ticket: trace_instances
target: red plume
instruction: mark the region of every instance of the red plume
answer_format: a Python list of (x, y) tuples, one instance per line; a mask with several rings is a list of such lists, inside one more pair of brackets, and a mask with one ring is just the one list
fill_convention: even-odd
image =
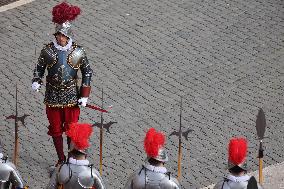
[(71, 21), (75, 19), (80, 13), (81, 11), (79, 7), (70, 5), (68, 3), (64, 2), (61, 3), (53, 7), (52, 13), (53, 17), (52, 20), (54, 23), (61, 24), (67, 21)]
[(231, 139), (228, 147), (229, 149), (229, 161), (233, 163), (234, 165), (238, 165), (244, 162), (246, 158), (247, 150), (247, 142), (245, 138), (234, 138), (232, 139)]
[(149, 157), (154, 157), (158, 156), (159, 149), (164, 146), (165, 142), (165, 137), (163, 133), (161, 132), (157, 132), (154, 128), (150, 128), (146, 134), (144, 141), (144, 147), (145, 151)]
[(66, 135), (71, 138), (72, 141), (75, 145), (77, 150), (83, 150), (89, 147), (90, 145), (88, 140), (92, 133), (93, 128), (92, 130), (91, 124), (81, 123), (72, 123), (69, 125), (69, 129), (66, 131)]

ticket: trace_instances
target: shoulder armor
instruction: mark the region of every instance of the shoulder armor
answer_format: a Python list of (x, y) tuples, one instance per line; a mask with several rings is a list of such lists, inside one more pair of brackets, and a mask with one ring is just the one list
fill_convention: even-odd
[(54, 46), (53, 42), (49, 42), (51, 43), (45, 44), (46, 45), (42, 48), (45, 49), (51, 49), (51, 50), (56, 47)]
[(11, 163), (10, 162), (8, 163), (0, 163), (0, 180), (1, 182), (5, 182), (9, 181), (10, 176), (10, 172), (14, 169), (15, 166)]
[(79, 47), (79, 48), (82, 47), (75, 42), (72, 42), (72, 45), (74, 48)]
[(40, 58), (46, 63), (48, 69), (50, 68), (57, 63), (57, 54), (54, 50), (54, 48), (53, 50), (54, 46), (53, 43), (50, 43), (46, 45), (45, 46), (42, 50)]
[(64, 184), (68, 182), (69, 182), (70, 178), (71, 180), (72, 175), (72, 171), (70, 167), (69, 168), (69, 164), (63, 164), (60, 168), (58, 174), (58, 181), (60, 184)]
[(85, 52), (83, 48), (75, 43), (73, 43), (72, 46), (73, 49), (72, 50), (68, 57), (68, 63), (71, 67), (75, 69), (79, 69), (80, 65), (81, 67), (81, 63), (83, 59), (84, 57), (85, 59)]
[(51, 42), (47, 44), (44, 44), (44, 48), (43, 46), (42, 50), (45, 51), (48, 49), (52, 49), (54, 46), (52, 42)]

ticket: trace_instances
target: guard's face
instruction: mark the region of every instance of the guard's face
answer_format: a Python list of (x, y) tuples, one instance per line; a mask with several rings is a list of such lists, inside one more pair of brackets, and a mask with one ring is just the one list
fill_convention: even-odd
[(67, 45), (68, 41), (68, 37), (67, 37), (61, 33), (57, 33), (56, 35), (56, 39), (58, 44), (63, 47)]

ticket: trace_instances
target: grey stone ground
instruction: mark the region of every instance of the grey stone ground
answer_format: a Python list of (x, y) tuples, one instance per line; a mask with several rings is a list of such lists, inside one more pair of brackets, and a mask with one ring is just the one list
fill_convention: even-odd
[[(104, 171), (103, 176), (109, 188), (121, 188), (126, 181), (128, 175), (142, 163), (145, 158), (142, 145), (144, 133), (150, 126), (164, 131), (167, 135), (178, 128), (178, 106), (181, 95), (183, 99), (183, 129), (190, 128), (194, 130), (190, 137), (190, 141), (183, 144), (183, 170), (182, 187), (187, 188), (200, 188), (216, 182), (226, 173), (226, 147), (229, 137), (243, 135), (249, 139), (249, 165), (252, 171), (257, 169), (257, 150), (258, 146), (254, 124), (258, 108), (262, 107), (266, 113), (268, 126), (266, 133), (268, 138), (264, 140), (265, 151), (264, 166), (283, 162), (284, 107), (283, 92), (284, 69), (283, 16), (283, 1), (279, 0), (224, 1), (216, 0), (182, 0), (178, 1), (168, 0), (89, 0), (79, 1), (71, 0), (82, 8), (83, 12), (75, 23), (76, 38), (85, 48), (95, 72), (90, 102), (99, 104), (101, 87), (106, 93), (106, 104), (114, 106), (112, 113), (105, 116), (105, 121), (118, 121), (111, 129), (111, 134), (105, 134), (104, 155)], [(54, 26), (51, 22), (51, 9), (58, 1), (37, 0), (29, 4), (0, 13), (0, 37), (1, 41), (0, 52), (1, 91), (0, 96), (1, 110), (0, 135), (6, 152), (11, 158), (13, 151), (13, 122), (4, 117), (14, 113), (15, 82), (19, 85), (20, 115), (27, 113), (32, 115), (26, 119), (26, 127), (20, 127), (20, 163), (19, 168), (26, 182), (33, 188), (44, 188), (48, 180), (47, 168), (56, 161), (54, 148), (46, 133), (48, 124), (42, 102), (44, 89), (38, 94), (31, 91), (32, 70), (40, 50), (52, 37)], [(168, 153), (171, 160), (168, 164), (168, 169), (176, 175), (177, 165), (177, 138), (172, 137), (167, 140)], [(99, 121), (99, 113), (82, 108), (81, 121)], [(98, 128), (93, 137), (92, 160), (98, 169)]]
[(6, 5), (10, 3), (17, 1), (15, 0), (1, 0), (0, 2), (0, 6)]

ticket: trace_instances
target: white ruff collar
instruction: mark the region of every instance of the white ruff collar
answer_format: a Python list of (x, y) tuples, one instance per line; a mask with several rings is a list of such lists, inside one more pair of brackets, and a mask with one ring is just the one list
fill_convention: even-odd
[(233, 182), (245, 182), (249, 180), (250, 178), (250, 176), (246, 175), (237, 177), (232, 175), (228, 175), (227, 178), (229, 180)]
[(67, 45), (63, 47), (58, 44), (55, 38), (53, 41), (53, 43), (56, 49), (62, 51), (68, 51), (72, 46), (72, 38), (69, 38)]
[(71, 157), (69, 158), (69, 162), (70, 164), (79, 165), (89, 165), (89, 161), (87, 159), (83, 160), (77, 160)]
[(145, 165), (145, 168), (151, 171), (159, 173), (163, 173), (163, 174), (167, 172), (167, 169), (164, 167), (158, 167), (154, 166), (147, 164), (149, 165)]

